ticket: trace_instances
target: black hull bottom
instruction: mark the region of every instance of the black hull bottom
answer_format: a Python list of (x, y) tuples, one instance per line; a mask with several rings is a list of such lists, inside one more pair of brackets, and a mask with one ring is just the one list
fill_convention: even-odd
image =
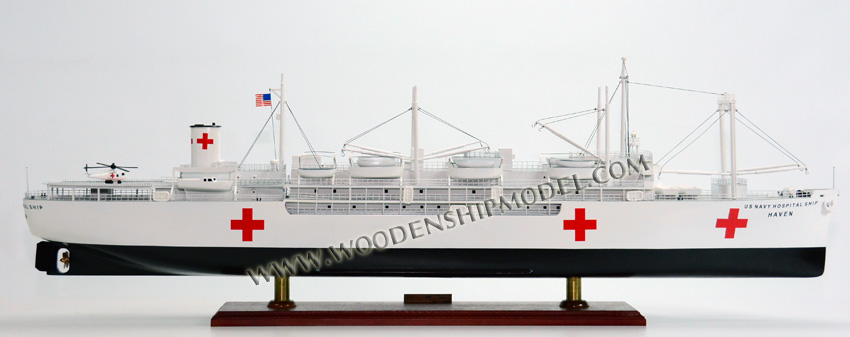
[[(366, 256), (356, 256), (343, 262), (336, 262), (328, 249), (188, 247), (128, 246), (69, 244), (44, 241), (37, 245), (36, 268), (50, 275), (195, 275), (199, 274), (246, 275), (246, 269), (261, 266), (308, 251), (321, 251), (323, 265), (319, 270), (297, 271), (296, 275), (311, 276), (399, 276), (422, 277), (565, 277), (569, 276), (610, 277), (638, 276), (643, 277), (815, 277), (823, 274), (826, 250), (822, 247), (802, 248), (689, 249), (396, 249), (374, 252)], [(57, 271), (57, 251), (63, 247), (70, 251), (70, 269), (64, 274)]]

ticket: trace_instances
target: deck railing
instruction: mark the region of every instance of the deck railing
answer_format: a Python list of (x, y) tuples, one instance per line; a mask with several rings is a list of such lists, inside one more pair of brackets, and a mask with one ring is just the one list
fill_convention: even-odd
[[(36, 190), (25, 193), (24, 198), (36, 200), (87, 201), (102, 201), (106, 202), (123, 201), (153, 201), (154, 197), (151, 189), (111, 189), (108, 193), (106, 189), (85, 188), (60, 188), (52, 190)], [(660, 195), (648, 190), (644, 191), (644, 197), (639, 200), (627, 200), (627, 190), (621, 191), (604, 190), (600, 198), (599, 190), (586, 190), (577, 194), (569, 193), (562, 195), (557, 195), (546, 201), (698, 201), (731, 200), (728, 196), (713, 194), (704, 190), (697, 194)], [(282, 193), (268, 194), (236, 194), (236, 201), (282, 201), (287, 200), (292, 202), (307, 201), (328, 201), (332, 202), (361, 201), (386, 201), (396, 203), (400, 202), (400, 196), (396, 194), (370, 194), (356, 193), (351, 195), (347, 193), (291, 193), (286, 198)], [(490, 193), (479, 194), (416, 194), (413, 199), (414, 203), (423, 202), (427, 203), (440, 202), (480, 202), (490, 198)], [(168, 201), (234, 201), (234, 194), (210, 194), (194, 193), (189, 195), (184, 194), (172, 195)], [(805, 198), (810, 197), (812, 193), (801, 193), (793, 195), (781, 195), (779, 191), (764, 191), (749, 191), (747, 196), (737, 198), (737, 200), (764, 200), (798, 198)], [(509, 192), (505, 192), (506, 197), (510, 198)]]

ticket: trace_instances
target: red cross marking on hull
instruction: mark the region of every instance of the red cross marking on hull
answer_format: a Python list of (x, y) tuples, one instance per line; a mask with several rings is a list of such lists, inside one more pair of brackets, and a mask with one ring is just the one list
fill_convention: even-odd
[(583, 208), (575, 208), (575, 220), (563, 220), (563, 230), (575, 230), (575, 241), (585, 241), (586, 237), (586, 230), (597, 230), (596, 220), (585, 219), (586, 210)]
[(748, 220), (746, 219), (738, 219), (739, 209), (735, 208), (730, 208), (728, 219), (717, 219), (716, 228), (726, 228), (725, 235), (725, 239), (734, 239), (736, 228), (746, 228)]
[(238, 220), (231, 220), (231, 230), (242, 230), (242, 241), (253, 241), (253, 230), (264, 230), (264, 220), (257, 220), (253, 219), (253, 209), (249, 208), (242, 208), (242, 219)]

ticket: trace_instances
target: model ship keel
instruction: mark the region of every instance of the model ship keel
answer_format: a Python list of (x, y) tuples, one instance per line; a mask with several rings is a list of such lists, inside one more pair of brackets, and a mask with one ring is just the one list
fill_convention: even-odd
[[(399, 276), (422, 277), (562, 277), (577, 276), (614, 277), (635, 276), (658, 277), (694, 276), (739, 277), (815, 277), (823, 274), (826, 251), (823, 247), (802, 248), (617, 249), (389, 249), (339, 263), (324, 261), (320, 269), (299, 272), (298, 276)], [(210, 274), (246, 275), (246, 271), (310, 250), (306, 248), (165, 247), (153, 246), (130, 246), (67, 244), (46, 241), (38, 244), (36, 266), (39, 270), (55, 275), (188, 275)], [(64, 274), (57, 267), (57, 255), (60, 249), (67, 249), (73, 258)]]

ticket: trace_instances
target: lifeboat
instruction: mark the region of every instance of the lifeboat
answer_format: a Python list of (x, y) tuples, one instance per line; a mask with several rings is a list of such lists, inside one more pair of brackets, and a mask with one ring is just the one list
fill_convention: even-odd
[(349, 159), (350, 164), (349, 173), (352, 178), (373, 179), (393, 179), (402, 177), (404, 169), (401, 159), (392, 157), (374, 156), (362, 156), (360, 157), (353, 157)]
[(330, 152), (309, 152), (298, 156), (298, 174), (303, 178), (331, 178), (335, 176), (337, 168), (336, 157)]
[(560, 179), (570, 177), (575, 174), (578, 179), (592, 179), (593, 170), (597, 167), (598, 161), (594, 158), (573, 155), (566, 157), (551, 157), (547, 158), (548, 167), (547, 172), (548, 177), (552, 179)]
[(453, 179), (497, 179), (502, 177), (502, 158), (497, 154), (483, 155), (471, 153), (467, 153), (462, 156), (448, 158), (450, 165), (448, 171), (449, 177)]
[(557, 167), (582, 168), (591, 168), (596, 166), (597, 160), (590, 158), (549, 158), (550, 167)]

